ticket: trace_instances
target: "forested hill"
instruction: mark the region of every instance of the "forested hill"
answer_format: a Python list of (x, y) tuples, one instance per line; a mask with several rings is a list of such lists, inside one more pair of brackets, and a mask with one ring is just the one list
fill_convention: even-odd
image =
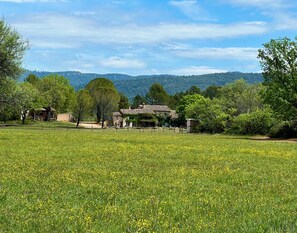
[(215, 85), (220, 86), (233, 82), (238, 79), (245, 79), (249, 83), (258, 83), (263, 81), (262, 74), (258, 73), (250, 73), (232, 72), (211, 74), (201, 75), (183, 76), (165, 75), (147, 75), (133, 76), (122, 74), (106, 74), (84, 73), (77, 72), (73, 71), (63, 72), (50, 72), (30, 71), (26, 71), (24, 75), (21, 78), (22, 81), (29, 73), (33, 73), (39, 77), (43, 77), (47, 75), (55, 73), (66, 77), (75, 88), (76, 89), (81, 89), (89, 82), (93, 79), (100, 77), (104, 77), (109, 79), (113, 81), (117, 89), (122, 92), (126, 95), (131, 99), (136, 95), (144, 95), (148, 92), (149, 88), (152, 84), (157, 82), (163, 85), (169, 94), (173, 94), (177, 92), (185, 91), (193, 85), (196, 85), (202, 89), (202, 90), (206, 88), (211, 85)]

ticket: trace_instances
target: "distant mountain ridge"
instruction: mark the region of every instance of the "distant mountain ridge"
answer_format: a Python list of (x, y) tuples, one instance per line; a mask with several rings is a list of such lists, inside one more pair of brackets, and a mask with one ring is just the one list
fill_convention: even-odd
[(41, 78), (51, 74), (57, 74), (63, 76), (68, 79), (71, 85), (77, 90), (83, 88), (92, 80), (99, 77), (103, 77), (111, 80), (119, 91), (125, 94), (130, 99), (137, 95), (145, 95), (153, 83), (159, 83), (164, 86), (164, 87), (169, 94), (173, 94), (177, 92), (185, 91), (192, 86), (196, 85), (203, 90), (211, 85), (222, 86), (228, 83), (234, 82), (235, 80), (242, 79), (246, 80), (250, 84), (263, 82), (263, 77), (261, 73), (249, 73), (233, 72), (186, 76), (168, 75), (167, 74), (161, 75), (146, 75), (132, 76), (124, 74), (118, 74), (114, 73), (108, 74), (84, 73), (76, 71), (53, 72), (37, 71), (32, 71), (28, 70), (22, 75), (21, 80), (23, 80), (31, 73)]

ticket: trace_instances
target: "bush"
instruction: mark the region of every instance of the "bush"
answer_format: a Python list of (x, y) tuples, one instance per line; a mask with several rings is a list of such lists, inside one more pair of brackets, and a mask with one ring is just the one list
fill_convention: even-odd
[(233, 119), (230, 130), (229, 131), (230, 133), (241, 134), (249, 134), (251, 135), (256, 134), (267, 135), (276, 121), (271, 110), (269, 109), (265, 109), (263, 110), (259, 110), (249, 113), (240, 114), (240, 115)]
[(273, 138), (292, 138), (297, 137), (297, 120), (293, 121), (284, 121), (279, 123), (272, 127), (271, 132), (270, 130), (269, 136)]
[(193, 103), (187, 106), (186, 109), (186, 115), (188, 118), (192, 118), (197, 120), (197, 125), (194, 130), (194, 132), (218, 133), (222, 133), (225, 129), (229, 118), (230, 116), (222, 110), (222, 107), (217, 101), (213, 100), (208, 99), (210, 98), (205, 98), (201, 96), (200, 99), (198, 99)]

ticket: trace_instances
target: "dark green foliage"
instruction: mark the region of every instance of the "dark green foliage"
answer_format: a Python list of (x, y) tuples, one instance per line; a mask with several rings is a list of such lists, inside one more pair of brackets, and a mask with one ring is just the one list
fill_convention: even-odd
[(120, 97), (119, 105), (118, 109), (128, 109), (130, 107), (128, 98), (122, 93), (119, 93)]
[(35, 74), (29, 74), (24, 81), (29, 83), (35, 86), (37, 86), (37, 85), (40, 80)]
[(146, 101), (145, 97), (138, 95), (137, 95), (133, 98), (132, 103), (132, 109), (138, 108), (140, 106), (138, 105), (146, 104)]
[(232, 133), (245, 135), (247, 134), (250, 135), (256, 134), (263, 135), (267, 135), (270, 131), (273, 125), (275, 124), (276, 120), (273, 113), (268, 107), (267, 109), (254, 111), (255, 112), (240, 114), (239, 116), (235, 117), (233, 121), (232, 122), (231, 129), (228, 131)]
[(137, 115), (125, 116), (129, 118), (126, 120), (129, 124), (129, 122), (133, 122), (135, 127), (153, 127), (157, 125), (158, 123), (158, 119), (155, 115), (151, 114), (141, 114)]
[(213, 99), (214, 98), (219, 98), (221, 95), (221, 88), (223, 87), (219, 86), (216, 86), (212, 85), (208, 87), (202, 92), (202, 95), (207, 98)]
[(198, 86), (194, 85), (190, 87), (185, 93), (185, 95), (186, 95), (201, 94), (201, 90)]
[(166, 105), (169, 103), (170, 97), (166, 90), (164, 89), (162, 85), (158, 83), (154, 83), (150, 88), (148, 94), (147, 92), (146, 99), (148, 104), (159, 105)]
[(175, 94), (171, 96), (170, 95), (170, 100), (168, 106), (172, 109), (176, 109), (180, 103), (180, 102), (185, 95), (185, 93), (183, 92), (179, 92)]
[(297, 121), (295, 120), (291, 121), (284, 121), (274, 125), (271, 130), (269, 134), (270, 137), (275, 138), (295, 138), (297, 134)]

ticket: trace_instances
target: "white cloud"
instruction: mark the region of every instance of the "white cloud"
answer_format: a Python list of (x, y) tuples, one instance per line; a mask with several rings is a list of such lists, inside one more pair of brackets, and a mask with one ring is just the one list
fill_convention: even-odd
[(34, 48), (39, 48), (56, 49), (69, 49), (79, 47), (82, 45), (80, 43), (70, 42), (66, 43), (62, 41), (58, 41), (47, 39), (36, 39), (34, 38), (30, 40), (30, 46)]
[(256, 7), (264, 9), (271, 8), (286, 8), (290, 6), (292, 6), (292, 1), (284, 0), (245, 0), (226, 0), (222, 1), (225, 3), (228, 2), (235, 5), (249, 7)]
[(77, 11), (73, 12), (73, 15), (80, 16), (92, 16), (96, 15), (96, 12), (92, 11)]
[(21, 3), (33, 3), (42, 2), (46, 3), (49, 2), (47, 3), (52, 2), (67, 2), (67, 0), (0, 0), (0, 2), (6, 2)]
[(275, 29), (280, 30), (293, 29), (297, 29), (297, 21), (296, 17), (297, 17), (296, 11), (297, 3), (293, 1), (289, 0), (272, 0), (274, 1), (268, 0), (224, 0), (223, 3), (228, 3), (236, 6), (243, 7), (255, 8), (259, 9), (262, 13), (264, 15), (274, 20), (272, 27)]
[(199, 75), (204, 74), (217, 73), (221, 73), (228, 72), (228, 70), (214, 68), (206, 66), (188, 66), (190, 67), (186, 67), (173, 70), (169, 71), (168, 73), (176, 75)]
[(232, 24), (185, 24), (163, 23), (155, 25), (133, 25), (129, 24), (120, 26), (104, 25), (97, 21), (87, 18), (83, 18), (72, 16), (68, 16), (48, 13), (48, 14), (37, 15), (21, 19), (11, 23), (23, 35), (31, 41), (46, 41), (47, 44), (52, 41), (59, 44), (64, 43), (78, 45), (82, 43), (109, 44), (139, 44), (162, 43), (169, 42), (173, 40), (178, 41), (206, 39), (231, 38), (249, 35), (254, 35), (263, 34), (267, 31), (265, 23), (259, 22), (247, 22)]
[(257, 48), (235, 47), (230, 47), (226, 48), (207, 48), (185, 49), (181, 49), (173, 50), (176, 55), (182, 57), (193, 58), (218, 59), (231, 60), (235, 60), (248, 61), (257, 60), (258, 50)]
[(110, 57), (107, 59), (101, 60), (100, 64), (105, 67), (112, 68), (126, 68), (137, 69), (141, 69), (145, 67), (145, 63), (144, 63), (141, 61), (133, 59), (129, 59), (117, 57)]
[(178, 1), (174, 0), (169, 2), (170, 4), (171, 5), (176, 7), (180, 9), (185, 15), (194, 20), (211, 21), (213, 20), (210, 16), (208, 12), (206, 10), (199, 6), (196, 0), (186, 0)]

